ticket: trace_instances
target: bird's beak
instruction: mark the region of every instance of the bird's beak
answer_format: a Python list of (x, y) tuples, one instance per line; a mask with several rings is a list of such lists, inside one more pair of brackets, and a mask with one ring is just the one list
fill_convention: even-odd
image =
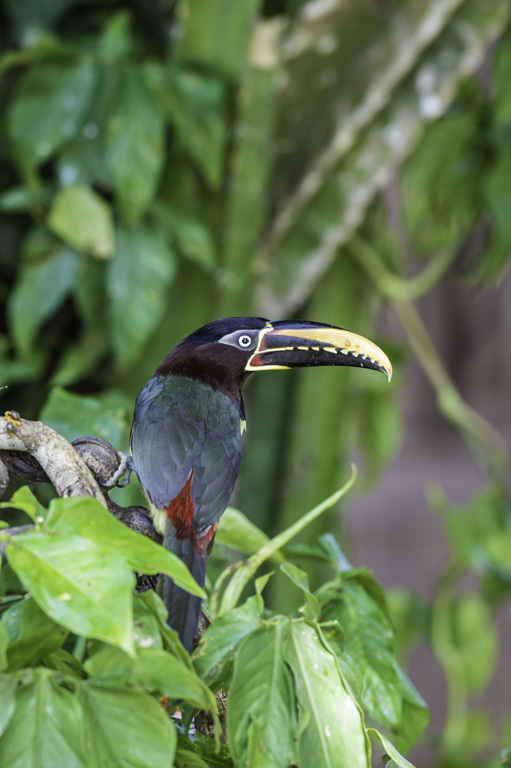
[(297, 367), (342, 365), (369, 368), (385, 373), (390, 381), (392, 374), (392, 366), (387, 356), (377, 345), (360, 335), (334, 326), (306, 321), (279, 321), (270, 323), (260, 331), (257, 347), (244, 369), (249, 372), (272, 369), (283, 369)]

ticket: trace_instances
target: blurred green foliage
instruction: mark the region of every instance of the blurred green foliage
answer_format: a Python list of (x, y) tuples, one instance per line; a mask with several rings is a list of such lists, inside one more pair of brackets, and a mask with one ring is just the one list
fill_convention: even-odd
[[(510, 10), (507, 0), (403, 0), (393, 3), (306, 3), (301, 0), (185, 0), (78, 2), (4, 0), (0, 10), (0, 221), (0, 384), (10, 385), (3, 402), (29, 418), (41, 417), (68, 437), (91, 432), (126, 450), (133, 397), (176, 341), (215, 316), (262, 314), (275, 319), (298, 315), (351, 328), (379, 341), (396, 364), (395, 385), (366, 372), (319, 371), (255, 377), (247, 394), (249, 430), (236, 502), (268, 535), (285, 528), (341, 484), (350, 451), (361, 447), (372, 482), (400, 444), (400, 416), (394, 400), (404, 355), (415, 355), (433, 386), (440, 412), (453, 423), (488, 473), (490, 488), (459, 511), (437, 497), (453, 552), (433, 603), (425, 605), (405, 595), (391, 602), (399, 647), (422, 632), (445, 669), (450, 698), (446, 731), (439, 741), (438, 764), (450, 768), (484, 764), (477, 755), (496, 749), (497, 737), (470, 708), (470, 694), (486, 685), (496, 648), (491, 615), (500, 600), (509, 598), (509, 517), (501, 442), (490, 427), (460, 397), (412, 303), (433, 289), (450, 270), (464, 243), (475, 244), (462, 276), (485, 287), (496, 283), (508, 265), (511, 242), (509, 214), (511, 102)], [(293, 552), (307, 559), (313, 589), (324, 574), (324, 552), (309, 543), (335, 523), (326, 515)], [(403, 326), (407, 348), (378, 337), (377, 316), (383, 302)], [(287, 573), (272, 586), (272, 603), (280, 610), (292, 600)], [(458, 595), (458, 580), (469, 571), (477, 582), (469, 596)], [(128, 489), (116, 499), (127, 504), (136, 498), (136, 489)], [(385, 711), (391, 725), (398, 703), (391, 699)], [(396, 217), (387, 204), (389, 185), (394, 189)]]

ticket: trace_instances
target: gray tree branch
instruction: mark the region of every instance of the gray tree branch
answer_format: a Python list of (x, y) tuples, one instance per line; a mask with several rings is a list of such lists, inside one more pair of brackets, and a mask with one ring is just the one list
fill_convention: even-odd
[[(70, 443), (53, 429), (43, 423), (30, 421), (20, 418), (18, 413), (8, 411), (0, 420), (0, 497), (8, 486), (9, 471), (31, 482), (50, 482), (60, 496), (93, 496), (126, 526), (160, 543), (161, 538), (154, 529), (147, 510), (140, 506), (121, 507), (110, 499), (107, 491), (119, 484), (124, 486), (129, 479), (130, 469), (128, 457), (103, 440), (92, 436), (82, 437)], [(12, 536), (27, 530), (32, 526), (19, 526), (6, 529), (2, 532)], [(151, 577), (140, 576), (138, 589), (154, 586)], [(3, 562), (5, 545), (0, 543), (0, 557)], [(119, 482), (124, 473), (125, 479)]]

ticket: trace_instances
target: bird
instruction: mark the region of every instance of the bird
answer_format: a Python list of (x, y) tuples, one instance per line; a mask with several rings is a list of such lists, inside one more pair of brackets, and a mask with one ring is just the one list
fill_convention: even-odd
[[(383, 372), (391, 381), (392, 367), (386, 354), (374, 343), (360, 335), (332, 325), (307, 321), (270, 321), (260, 317), (229, 317), (212, 321), (190, 334), (174, 347), (157, 368), (136, 398), (130, 441), (133, 466), (150, 505), (154, 527), (163, 535), (163, 545), (182, 560), (200, 586), (204, 586), (207, 559), (211, 551), (218, 523), (230, 500), (239, 473), (245, 418), (242, 387), (248, 376), (255, 372), (315, 366), (356, 366)], [(186, 651), (192, 652), (201, 609), (201, 599), (177, 587), (167, 575), (162, 578), (161, 595), (168, 611), (168, 625), (177, 632)]]

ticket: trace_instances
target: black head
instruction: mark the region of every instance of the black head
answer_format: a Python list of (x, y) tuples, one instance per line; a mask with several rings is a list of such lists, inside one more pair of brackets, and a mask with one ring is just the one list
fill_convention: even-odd
[(249, 374), (255, 371), (315, 366), (352, 366), (370, 368), (383, 372), (391, 379), (392, 367), (385, 353), (368, 339), (335, 326), (305, 321), (279, 321), (273, 322), (257, 317), (231, 317), (211, 322), (186, 337), (170, 353), (156, 371), (154, 375), (165, 375), (174, 373), (199, 379), (225, 392), (235, 399), (239, 399), (242, 385)]

